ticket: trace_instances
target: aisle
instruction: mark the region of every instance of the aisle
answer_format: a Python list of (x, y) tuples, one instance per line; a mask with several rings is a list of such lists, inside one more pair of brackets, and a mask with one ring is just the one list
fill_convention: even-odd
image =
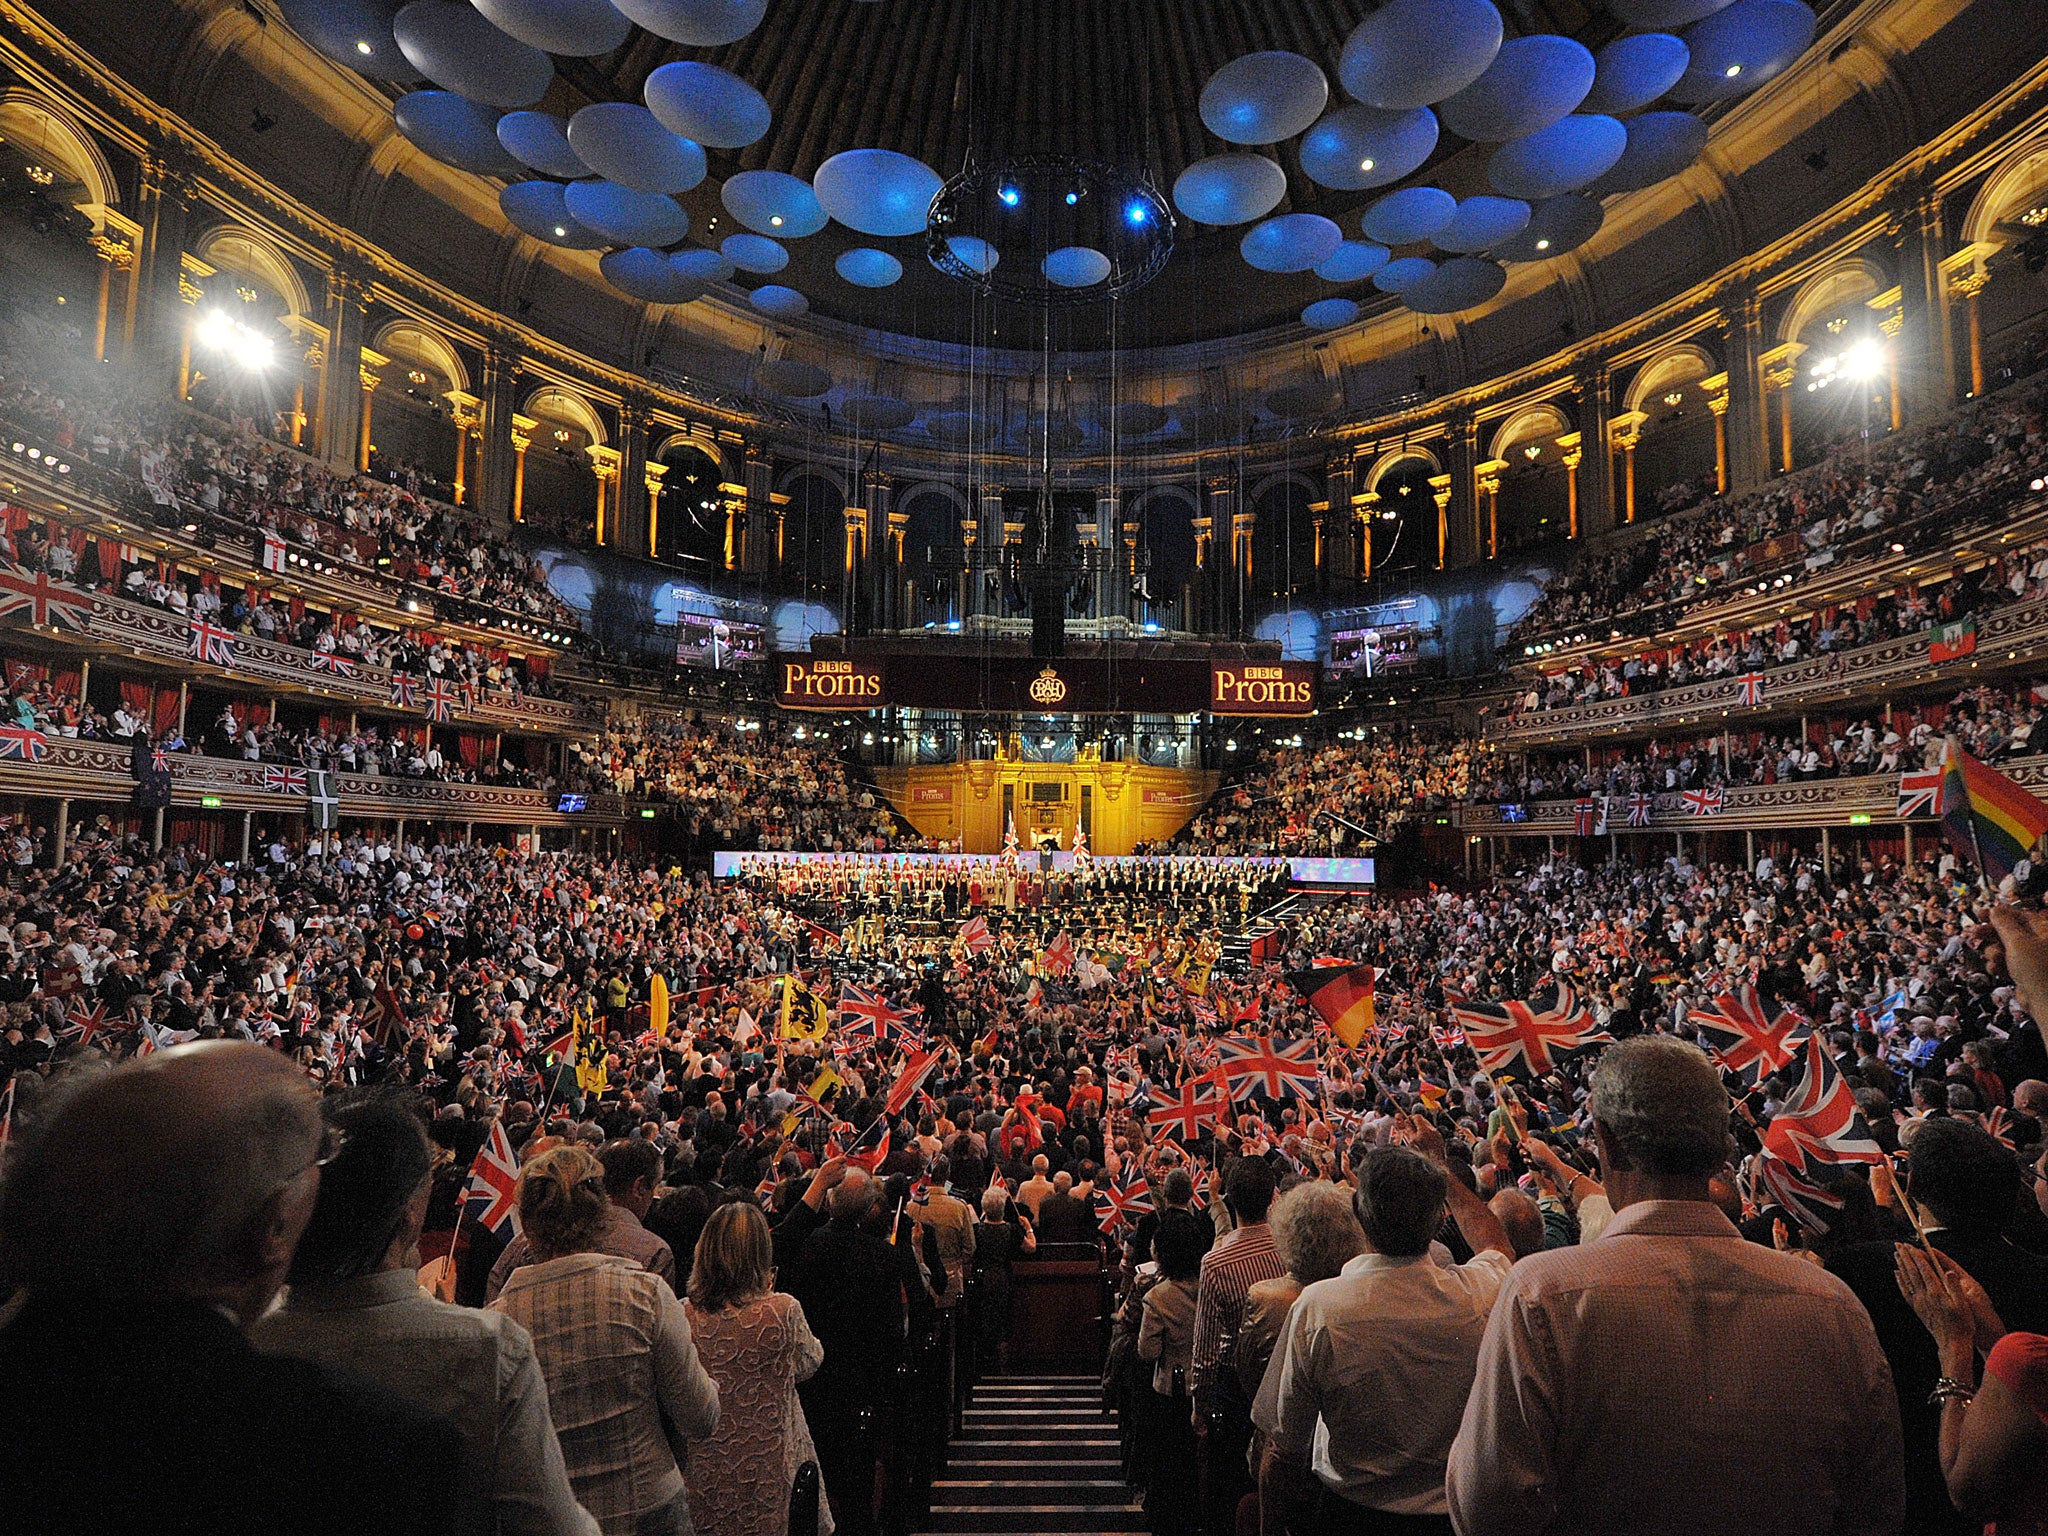
[(986, 1379), (975, 1389), (942, 1477), (933, 1485), (933, 1507), (922, 1533), (1117, 1533), (1146, 1531), (1145, 1517), (1121, 1479), (1117, 1418), (1102, 1409), (1100, 1381), (1093, 1376), (1013, 1375)]

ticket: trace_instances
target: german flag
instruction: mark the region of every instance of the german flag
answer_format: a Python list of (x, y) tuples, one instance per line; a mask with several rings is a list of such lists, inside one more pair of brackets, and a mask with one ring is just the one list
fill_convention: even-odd
[(2015, 781), (1971, 757), (1953, 735), (1945, 741), (1939, 809), (1945, 837), (1963, 855), (1975, 858), (1989, 880), (2002, 881), (2048, 830), (2048, 805)]
[(1375, 1015), (1374, 987), (1377, 969), (1369, 964), (1351, 964), (1336, 968), (1317, 968), (1291, 973), (1287, 980), (1329, 1026), (1334, 1036), (1346, 1047), (1356, 1047), (1374, 1027)]

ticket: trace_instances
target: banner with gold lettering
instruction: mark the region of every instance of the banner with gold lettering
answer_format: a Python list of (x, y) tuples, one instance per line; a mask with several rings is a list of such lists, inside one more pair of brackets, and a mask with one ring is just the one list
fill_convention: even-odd
[(866, 710), (881, 707), (886, 699), (886, 663), (879, 661), (860, 661), (783, 654), (772, 660), (777, 702), (784, 709), (829, 711)]
[(1316, 664), (1297, 661), (1232, 661), (1211, 663), (1210, 712), (1219, 715), (1244, 716), (1295, 716), (1312, 714), (1316, 708)]

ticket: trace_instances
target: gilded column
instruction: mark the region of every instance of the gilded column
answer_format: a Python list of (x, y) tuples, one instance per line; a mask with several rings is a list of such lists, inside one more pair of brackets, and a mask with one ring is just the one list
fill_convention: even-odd
[(481, 511), (496, 517), (511, 517), (517, 458), (513, 444), (519, 362), (516, 350), (494, 342), (486, 348), (482, 378), (477, 469), (473, 502)]
[(1637, 510), (1634, 456), (1647, 415), (1640, 411), (1629, 411), (1616, 416), (1611, 422), (1612, 444), (1621, 454), (1620, 478), (1622, 501), (1621, 513), (1624, 525), (1636, 521)]
[(617, 483), (613, 543), (623, 551), (634, 552), (650, 548), (650, 519), (646, 489), (650, 431), (652, 422), (650, 402), (628, 398), (621, 406), (619, 447), (621, 452), (620, 474)]
[(369, 348), (361, 348), (358, 372), (360, 391), (359, 422), (356, 467), (359, 472), (366, 472), (370, 469), (373, 446), (373, 405), (375, 392), (381, 384), (383, 368), (389, 364), (390, 358)]
[(1577, 540), (1580, 530), (1580, 471), (1584, 456), (1582, 432), (1571, 432), (1558, 437), (1555, 442), (1562, 452), (1561, 461), (1565, 469), (1568, 501), (1568, 538)]
[(472, 500), (468, 493), (471, 441), (480, 424), (480, 397), (461, 390), (449, 390), (443, 395), (450, 405), (450, 419), (456, 430), (456, 456), (453, 486), (456, 506), (468, 506)]
[(536, 419), (515, 413), (510, 418), (510, 428), (507, 439), (512, 456), (512, 470), (510, 496), (508, 510), (512, 522), (524, 522), (523, 499), (527, 450), (531, 445), (538, 423)]
[(595, 543), (600, 547), (608, 547), (619, 540), (615, 525), (616, 489), (619, 483), (624, 456), (618, 448), (608, 445), (591, 444), (586, 450), (589, 465), (597, 484)]
[(1727, 418), (1730, 407), (1729, 374), (1724, 372), (1700, 380), (1700, 387), (1706, 398), (1708, 407), (1714, 419), (1717, 494), (1726, 494), (1730, 486)]
[(647, 536), (646, 553), (650, 559), (659, 557), (660, 516), (661, 512), (660, 500), (668, 465), (657, 461), (647, 461), (643, 467), (643, 488), (645, 496)]
[(1499, 550), (1499, 500), (1503, 473), (1508, 466), (1505, 460), (1491, 459), (1478, 464), (1475, 468), (1475, 486), (1480, 506), (1483, 510), (1483, 546), (1486, 559), (1498, 558)]

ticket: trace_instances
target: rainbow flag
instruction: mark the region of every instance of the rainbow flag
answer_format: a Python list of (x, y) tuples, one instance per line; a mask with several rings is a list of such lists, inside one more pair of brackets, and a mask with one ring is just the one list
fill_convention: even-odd
[(2048, 830), (2048, 805), (2015, 781), (1976, 760), (1964, 751), (1955, 736), (1945, 740), (1939, 810), (1945, 837), (1962, 854), (1975, 858), (1989, 879), (2002, 881)]

